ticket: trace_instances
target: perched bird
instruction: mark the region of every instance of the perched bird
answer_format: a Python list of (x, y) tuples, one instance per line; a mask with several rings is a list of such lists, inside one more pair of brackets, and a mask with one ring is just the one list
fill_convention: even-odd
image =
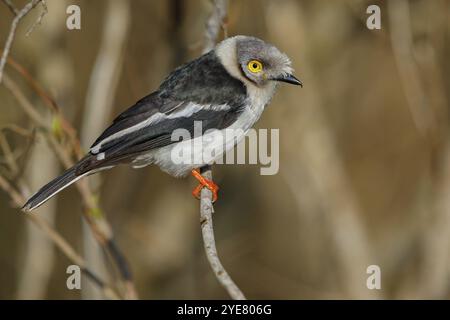
[[(83, 177), (125, 163), (137, 169), (154, 163), (164, 171), (175, 177), (182, 177), (192, 172), (200, 183), (193, 193), (196, 198), (203, 187), (210, 188), (216, 201), (218, 188), (214, 182), (206, 179), (199, 173), (198, 168), (210, 164), (211, 158), (208, 163), (188, 162), (173, 162), (172, 153), (175, 147), (195, 155), (196, 150), (192, 146), (192, 142), (201, 141), (202, 146), (221, 143), (212, 135), (207, 139), (209, 134), (206, 130), (215, 129), (219, 132), (229, 129), (239, 129), (239, 136), (225, 143), (223, 153), (235, 146), (260, 117), (266, 105), (270, 102), (279, 81), (302, 86), (302, 82), (293, 76), (290, 59), (274, 46), (254, 37), (244, 36), (236, 36), (224, 40), (211, 51), (176, 69), (163, 81), (158, 90), (141, 99), (134, 105), (116, 117), (112, 124), (100, 135), (91, 147), (89, 153), (71, 168), (44, 186), (31, 197), (23, 207), (24, 211), (31, 211), (68, 186)], [(193, 124), (201, 120), (202, 132), (200, 137), (192, 137), (191, 141), (174, 141), (171, 134), (177, 129), (184, 129), (191, 133), (195, 132)]]

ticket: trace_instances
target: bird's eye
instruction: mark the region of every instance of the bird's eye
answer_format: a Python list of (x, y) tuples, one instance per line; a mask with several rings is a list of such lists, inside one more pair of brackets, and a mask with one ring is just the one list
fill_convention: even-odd
[(263, 67), (261, 62), (257, 60), (252, 60), (248, 63), (247, 67), (249, 71), (253, 73), (257, 73), (262, 71)]

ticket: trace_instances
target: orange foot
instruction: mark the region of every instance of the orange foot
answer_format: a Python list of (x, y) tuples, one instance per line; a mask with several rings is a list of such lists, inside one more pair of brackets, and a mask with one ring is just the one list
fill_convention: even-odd
[(212, 193), (213, 197), (213, 202), (215, 202), (216, 201), (218, 197), (217, 193), (219, 189), (219, 187), (211, 180), (209, 180), (203, 177), (200, 173), (198, 169), (194, 169), (193, 171), (192, 169), (192, 175), (198, 180), (200, 184), (192, 191), (192, 193), (195, 198), (200, 199), (200, 195), (201, 191), (204, 187), (208, 188)]

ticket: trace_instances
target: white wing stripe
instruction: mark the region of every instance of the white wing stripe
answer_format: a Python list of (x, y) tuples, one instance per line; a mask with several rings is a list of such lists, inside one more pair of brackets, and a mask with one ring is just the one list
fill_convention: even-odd
[(164, 120), (177, 118), (184, 117), (189, 117), (195, 113), (202, 110), (222, 111), (226, 111), (231, 108), (228, 104), (216, 105), (201, 105), (194, 103), (190, 102), (187, 106), (178, 111), (168, 114), (163, 113), (159, 112), (153, 115), (147, 119), (137, 124), (130, 127), (117, 132), (109, 136), (102, 140), (89, 151), (93, 154), (97, 154), (100, 150), (103, 144), (116, 139), (153, 124), (158, 123)]

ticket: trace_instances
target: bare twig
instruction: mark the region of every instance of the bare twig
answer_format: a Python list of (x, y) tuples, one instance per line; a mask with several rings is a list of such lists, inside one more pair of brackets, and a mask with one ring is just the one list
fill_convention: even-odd
[[(237, 300), (245, 300), (245, 297), (239, 288), (231, 278), (223, 266), (218, 256), (214, 235), (212, 215), (214, 211), (212, 201), (212, 194), (210, 190), (204, 187), (201, 192), (200, 207), (200, 220), (204, 245), (206, 254), (211, 267), (213, 270), (216, 277), (221, 284), (228, 292), (232, 299)], [(212, 173), (210, 167), (204, 167), (201, 171), (203, 177), (212, 181)]]
[[(114, 94), (119, 81), (123, 62), (125, 44), (126, 44), (130, 21), (130, 10), (128, 1), (112, 1), (108, 3), (102, 30), (101, 43), (99, 49), (90, 79), (86, 97), (85, 111), (80, 132), (82, 146), (89, 146), (92, 138), (100, 134), (103, 128), (104, 128), (113, 108)], [(113, 259), (117, 268), (121, 279), (124, 283), (127, 298), (133, 299), (137, 298), (137, 293), (134, 286), (130, 269), (125, 258), (121, 253), (111, 237), (106, 245), (111, 258)], [(97, 246), (94, 245), (91, 234), (83, 223), (83, 240), (84, 252), (87, 260), (94, 269), (100, 269), (104, 268), (103, 257), (102, 253)], [(96, 176), (90, 179), (90, 185), (98, 185), (100, 177)], [(84, 293), (90, 298), (95, 297), (95, 290), (86, 290)]]
[(22, 18), (28, 14), (38, 3), (43, 0), (32, 0), (24, 6), (21, 10), (16, 13), (17, 10), (12, 5), (9, 1), (5, 2), (11, 10), (12, 9), (16, 14), (12, 22), (10, 29), (6, 42), (0, 62), (0, 84), (2, 81), (4, 68), (7, 60), (7, 58), (13, 42), (18, 24)]
[(13, 59), (10, 57), (8, 57), (7, 62), (10, 66), (20, 74), (43, 101), (45, 105), (50, 111), (54, 113), (54, 119), (57, 121), (64, 133), (69, 138), (70, 146), (78, 159), (82, 158), (83, 154), (81, 149), (79, 140), (78, 140), (76, 131), (70, 123), (70, 122), (65, 119), (59, 107), (56, 102), (42, 87), (31, 75), (26, 69)]
[(3, 153), (5, 160), (6, 164), (9, 166), (9, 170), (11, 171), (14, 176), (18, 173), (19, 169), (15, 160), (14, 154), (9, 143), (8, 142), (5, 136), (1, 130), (0, 131), (0, 147)]
[[(118, 299), (119, 297), (116, 292), (106, 285), (104, 281), (97, 276), (87, 267), (84, 259), (79, 256), (66, 240), (60, 235), (43, 219), (38, 215), (26, 214), (25, 216), (38, 226), (72, 262), (78, 265), (95, 284), (99, 286), (106, 297), (112, 299)], [(45, 128), (46, 124), (45, 119), (36, 111), (34, 109), (32, 105), (14, 82), (10, 78), (5, 75), (4, 80), (4, 86), (11, 91), (19, 102), (19, 104), (31, 119), (37, 124), (39, 124)], [(15, 206), (20, 208), (27, 199), (13, 187), (9, 184), (7, 180), (0, 176), (0, 188), (9, 194), (14, 203)], [(56, 146), (61, 154), (64, 154), (57, 145), (56, 139), (52, 136), (48, 135), (43, 135), (48, 138), (49, 143), (55, 147)]]
[[(50, 281), (55, 258), (55, 251), (53, 247), (41, 230), (32, 224), (28, 223), (23, 233), (24, 239), (22, 262), (20, 272), (21, 276), (18, 282), (16, 296), (17, 299), (43, 299), (48, 288)], [(16, 174), (14, 180), (25, 195), (29, 195), (29, 190), (39, 188), (59, 173), (59, 169), (58, 161), (54, 156), (42, 133), (38, 132), (35, 140), (28, 156), (29, 164), (21, 171), (25, 175), (23, 179), (19, 179)], [(51, 202), (48, 206), (37, 209), (35, 215), (45, 219), (50, 226), (54, 227), (57, 214), (57, 202)], [(37, 265), (35, 262), (41, 260)], [(26, 184), (20, 181), (25, 180)]]
[[(62, 38), (67, 29), (61, 27), (66, 18), (63, 14), (46, 15), (46, 28), (39, 29), (40, 35), (37, 35), (39, 39), (30, 39), (38, 56), (44, 57), (44, 59), (36, 59), (40, 62), (35, 66), (33, 73), (39, 78), (43, 86), (50, 85), (59, 98), (66, 97), (71, 97), (73, 76), (69, 58), (64, 53), (64, 47), (60, 45), (58, 40)], [(22, 259), (20, 270), (21, 276), (17, 286), (16, 299), (43, 299), (51, 281), (52, 267), (56, 259), (55, 250), (40, 229), (28, 223), (23, 233), (24, 241)], [(26, 182), (26, 196), (30, 196), (31, 190), (36, 190), (58, 175), (61, 169), (59, 163), (41, 130), (35, 130), (36, 134), (33, 141), (28, 140), (27, 144), (29, 153), (23, 158), (24, 164), (21, 171)], [(34, 213), (47, 221), (49, 225), (55, 226), (58, 213), (58, 200), (51, 201), (45, 206), (38, 208)], [(46, 11), (45, 3), (41, 2), (31, 14), (34, 22), (25, 36), (28, 36), (31, 30), (38, 25)], [(67, 6), (67, 0), (51, 3), (53, 12), (64, 12)], [(52, 122), (55, 133), (60, 127), (58, 122), (53, 119), (53, 111), (42, 113), (48, 123)], [(102, 291), (86, 277), (83, 277), (81, 285), (83, 289), (80, 293), (84, 292), (89, 285), (95, 286), (97, 291)], [(106, 274), (89, 266), (92, 271), (106, 278)], [(72, 98), (68, 98), (66, 102), (66, 110), (70, 110)], [(7, 61), (7, 67), (11, 65), (12, 52)], [(86, 263), (88, 259), (86, 254), (80, 250), (80, 254), (84, 256)], [(18, 177), (16, 177), (10, 181), (18, 181)], [(36, 264), (35, 262), (40, 260), (43, 262)], [(58, 133), (58, 139), (63, 137)], [(39, 12), (41, 18), (33, 18), (39, 16)], [(7, 69), (5, 73), (9, 75)]]
[[(67, 258), (73, 263), (79, 266), (82, 271), (96, 284), (100, 287), (105, 295), (106, 296), (111, 299), (119, 299), (119, 297), (115, 291), (111, 288), (93, 272), (87, 268), (84, 260), (65, 239), (44, 220), (39, 215), (27, 214), (25, 216), (40, 228)], [(0, 188), (4, 190), (10, 197), (16, 207), (20, 208), (26, 199), (23, 195), (12, 186), (7, 180), (0, 176)]]
[(19, 11), (10, 0), (2, 0), (5, 4), (15, 16), (16, 15), (20, 12)]
[[(122, 274), (125, 278), (128, 295), (134, 287), (130, 285), (131, 279), (129, 279), (129, 269), (124, 256), (117, 248), (114, 242), (112, 230), (103, 213), (98, 206), (94, 196), (91, 191), (86, 180), (77, 181), (76, 185), (82, 197), (86, 210), (83, 210), (84, 216), (91, 228), (97, 241), (113, 258), (115, 263)], [(21, 91), (15, 82), (5, 74), (4, 81), (4, 85), (13, 95), (17, 100), (22, 108), (31, 120), (40, 128), (46, 132), (45, 136), (50, 146), (53, 150), (58, 158), (65, 168), (70, 168), (74, 163), (69, 153), (63, 144), (61, 144), (52, 132), (52, 126), (37, 112), (32, 104)], [(116, 248), (114, 252), (110, 248)]]
[(39, 15), (37, 19), (28, 30), (25, 35), (28, 37), (33, 31), (34, 30), (36, 26), (40, 25), (44, 16), (48, 13), (48, 9), (45, 0), (41, 0), (40, 2), (43, 10), (42, 11)]
[[(35, 91), (42, 99), (47, 107), (54, 113), (53, 121), (59, 125), (64, 133), (69, 139), (69, 143), (72, 150), (66, 148), (68, 147), (59, 142), (51, 127), (44, 118), (40, 115), (12, 81), (7, 82), (10, 89), (14, 94), (29, 117), (40, 127), (45, 129), (49, 134), (45, 134), (47, 139), (62, 163), (67, 168), (73, 165), (71, 157), (72, 152), (80, 159), (83, 155), (78, 138), (74, 129), (62, 114), (54, 99), (45, 91), (37, 81), (35, 81), (28, 71), (10, 57), (8, 55), (14, 36), (15, 30), (20, 19), (16, 17), (13, 22), (13, 27), (10, 33), (10, 40), (4, 50), (2, 55), (3, 67), (0, 67), (0, 84), (1, 82), (3, 69), (6, 62), (22, 75)], [(83, 198), (86, 209), (84, 212), (86, 219), (93, 230), (96, 238), (113, 259), (125, 283), (125, 287), (127, 291), (126, 295), (129, 299), (138, 297), (131, 278), (131, 273), (125, 258), (114, 242), (112, 231), (102, 212), (99, 208), (91, 191), (88, 184), (82, 180), (77, 186)], [(39, 17), (28, 33), (29, 34), (35, 25), (39, 24), (46, 12), (47, 8), (44, 0), (32, 1), (32, 6), (27, 5), (20, 12), (21, 17), (27, 14), (22, 12), (26, 7), (28, 12), (40, 2), (41, 2), (44, 9)], [(109, 23), (108, 29), (111, 29), (114, 24)], [(116, 248), (113, 252), (110, 248)]]
[[(232, 299), (239, 300), (246, 300), (245, 296), (231, 278), (223, 266), (218, 256), (215, 242), (213, 226), (213, 220), (212, 215), (214, 211), (212, 200), (212, 193), (208, 188), (203, 188), (201, 192), (200, 205), (200, 220), (204, 245), (207, 258), (214, 273), (219, 282), (228, 292)], [(220, 28), (223, 24), (222, 23), (226, 15), (227, 0), (216, 0), (214, 3), (214, 9), (206, 25), (205, 38), (205, 44), (203, 52), (207, 52), (214, 48)], [(208, 166), (202, 168), (201, 171), (202, 176), (209, 180), (212, 180), (212, 173), (211, 168)]]
[(227, 8), (228, 0), (214, 0), (213, 3), (214, 8), (206, 24), (204, 43), (203, 53), (206, 53), (214, 48), (219, 34), (220, 29), (223, 28), (226, 35), (225, 24), (227, 12)]

